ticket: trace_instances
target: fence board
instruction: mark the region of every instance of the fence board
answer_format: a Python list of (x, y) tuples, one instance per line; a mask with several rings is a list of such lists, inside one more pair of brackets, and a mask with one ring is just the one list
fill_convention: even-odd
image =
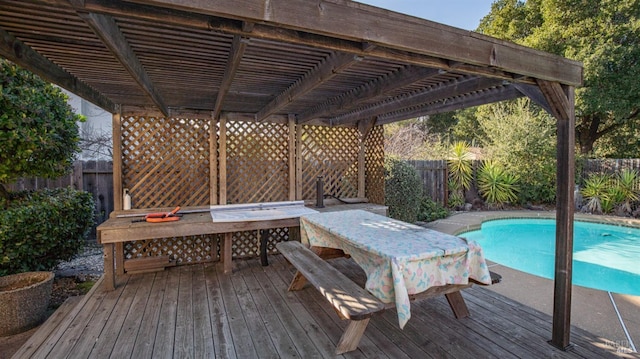
[(430, 198), (435, 202), (446, 205), (447, 201), (447, 194), (448, 190), (447, 185), (447, 164), (446, 160), (409, 160), (408, 163), (414, 167), (422, 183), (424, 195)]

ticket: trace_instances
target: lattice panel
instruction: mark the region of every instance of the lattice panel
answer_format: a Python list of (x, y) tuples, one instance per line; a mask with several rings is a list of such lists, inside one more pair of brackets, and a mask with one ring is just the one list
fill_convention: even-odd
[(365, 190), (366, 196), (371, 203), (384, 204), (385, 191), (384, 178), (384, 133), (383, 126), (375, 126), (370, 132), (365, 142)]
[[(260, 236), (259, 231), (243, 231), (233, 233), (233, 239), (232, 254), (233, 258), (240, 258), (255, 257), (260, 255)], [(269, 229), (269, 239), (267, 243), (267, 253), (272, 254), (278, 253), (275, 246), (279, 241), (288, 240), (288, 236), (289, 232), (288, 228), (276, 228), (274, 229)]]
[(315, 199), (316, 193), (316, 181), (318, 176), (323, 176), (324, 186), (324, 193), (330, 195), (341, 198), (352, 198), (357, 197), (358, 170), (357, 166), (360, 137), (358, 130), (354, 128), (315, 126), (303, 126), (303, 131), (301, 147), (302, 165), (302, 199)]
[(209, 120), (173, 119), (146, 117), (129, 117), (122, 120), (122, 126), (123, 188), (129, 188), (132, 199), (132, 208), (143, 208), (208, 205), (210, 197), (209, 188)]
[(124, 249), (125, 259), (131, 259), (149, 256), (161, 256), (168, 255), (179, 264), (188, 264), (213, 261), (219, 251), (217, 235), (202, 235), (200, 236), (194, 236), (165, 238), (146, 240), (142, 240), (124, 243)]
[(289, 145), (288, 141), (289, 131), (288, 126), (283, 124), (230, 121), (227, 125), (227, 203), (250, 203), (280, 201), (289, 200)]

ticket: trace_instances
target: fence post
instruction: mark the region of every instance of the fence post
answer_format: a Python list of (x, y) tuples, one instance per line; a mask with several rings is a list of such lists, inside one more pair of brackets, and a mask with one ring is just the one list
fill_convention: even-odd
[(71, 182), (70, 184), (74, 189), (79, 190), (84, 190), (83, 175), (84, 167), (83, 163), (84, 162), (79, 160), (74, 162), (73, 172), (71, 176)]

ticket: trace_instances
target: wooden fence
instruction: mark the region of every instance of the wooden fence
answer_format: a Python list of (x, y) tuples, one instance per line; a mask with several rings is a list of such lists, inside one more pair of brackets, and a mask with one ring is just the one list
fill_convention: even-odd
[(448, 191), (447, 182), (448, 173), (446, 160), (409, 160), (408, 163), (414, 167), (422, 183), (424, 195), (436, 202), (445, 205), (447, 204), (447, 195)]
[(112, 161), (76, 161), (73, 168), (73, 172), (68, 175), (55, 179), (28, 178), (19, 180), (7, 187), (9, 191), (32, 190), (50, 188), (71, 187), (75, 189), (80, 189), (92, 194), (95, 202), (95, 217), (96, 223), (91, 232), (91, 239), (95, 239), (95, 227), (106, 220), (110, 214), (114, 209), (113, 176)]

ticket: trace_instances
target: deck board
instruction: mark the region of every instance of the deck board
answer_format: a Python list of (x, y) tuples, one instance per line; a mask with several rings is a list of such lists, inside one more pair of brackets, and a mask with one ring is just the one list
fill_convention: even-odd
[[(347, 323), (339, 319), (332, 306), (311, 286), (297, 292), (287, 292), (288, 285), (296, 270), (278, 255), (270, 257), (270, 265), (262, 268), (259, 259), (236, 260), (234, 274), (223, 275), (221, 263), (201, 264), (173, 267), (161, 272), (122, 276), (115, 291), (105, 292), (98, 286), (63, 315), (54, 315), (57, 325), (44, 324), (15, 356), (40, 358), (55, 357), (90, 358), (172, 358), (195, 357), (246, 358), (274, 357), (291, 358), (317, 358), (334, 357), (335, 347)], [(443, 296), (412, 303), (412, 317), (403, 330), (398, 329), (397, 312), (393, 309), (374, 315), (357, 350), (337, 357), (346, 358), (527, 358), (551, 357), (564, 358), (633, 358), (635, 354), (622, 354), (607, 346), (606, 338), (598, 338), (577, 328), (572, 329), (573, 349), (563, 352), (546, 343), (551, 335), (551, 317), (484, 288), (476, 286), (462, 292), (471, 313), (469, 318), (456, 319)], [(333, 259), (331, 264), (361, 285), (365, 279), (361, 269), (349, 259)]]

